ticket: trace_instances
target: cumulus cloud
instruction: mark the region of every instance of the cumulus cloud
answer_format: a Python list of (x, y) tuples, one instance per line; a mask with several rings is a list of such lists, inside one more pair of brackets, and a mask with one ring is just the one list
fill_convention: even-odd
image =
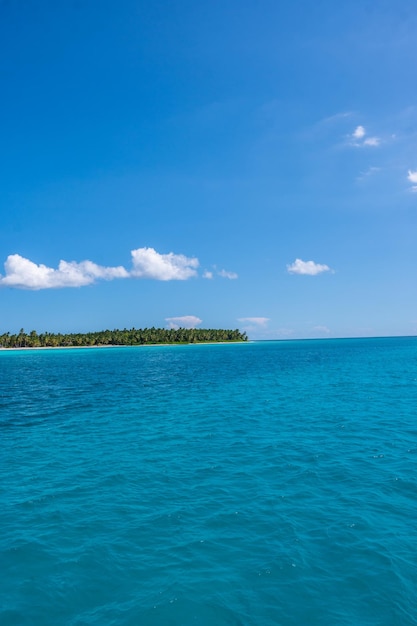
[(330, 267), (324, 264), (319, 264), (312, 261), (304, 261), (300, 259), (296, 259), (291, 265), (287, 265), (287, 269), (288, 273), (292, 274), (307, 275), (313, 276), (328, 271), (332, 271)]
[[(108, 267), (99, 265), (89, 260), (78, 262), (61, 260), (56, 269), (43, 264), (38, 264), (18, 254), (13, 254), (8, 256), (4, 265), (5, 269), (4, 275), (0, 275), (0, 287), (8, 287), (33, 290), (84, 286), (92, 284), (99, 280), (111, 280), (119, 278), (151, 279), (160, 281), (185, 280), (198, 276), (199, 261), (197, 258), (174, 253), (162, 254), (150, 247), (143, 247), (131, 251), (132, 265), (129, 270), (122, 266)], [(235, 279), (239, 276), (236, 273), (224, 270), (218, 271), (215, 266), (213, 271), (206, 270), (200, 275), (206, 279), (213, 279), (215, 274), (228, 279)]]
[(191, 315), (184, 316), (172, 317), (165, 318), (168, 323), (168, 328), (176, 330), (179, 328), (183, 328), (190, 329), (196, 328), (196, 326), (202, 323), (201, 319), (195, 316)]
[(365, 136), (366, 132), (364, 127), (362, 125), (358, 125), (352, 134), (352, 137), (355, 139), (361, 139)]
[(42, 264), (37, 264), (17, 254), (8, 255), (5, 265), (5, 276), (0, 276), (0, 286), (5, 286), (24, 289), (35, 290), (54, 288), (85, 286), (94, 283), (97, 279), (110, 280), (117, 278), (127, 278), (129, 274), (124, 267), (106, 267), (98, 265), (88, 260), (78, 263), (74, 261), (68, 262), (60, 260), (57, 270)]
[(218, 276), (232, 280), (236, 279), (238, 278), (238, 274), (234, 272), (223, 270), (225, 269), (223, 269), (218, 272)]
[(266, 327), (268, 322), (270, 318), (264, 317), (244, 317), (242, 318), (238, 318), (238, 321), (243, 323), (246, 324), (248, 323), (256, 326), (262, 328)]
[(165, 281), (174, 280), (186, 280), (197, 275), (196, 269), (199, 265), (198, 258), (190, 258), (180, 254), (175, 254), (171, 252), (167, 254), (159, 254), (155, 249), (144, 247), (131, 251), (133, 267), (130, 275), (140, 278), (146, 278)]
[(417, 170), (413, 171), (412, 170), (408, 170), (408, 173), (407, 178), (412, 184), (411, 188), (410, 189), (411, 192), (416, 193), (417, 191)]
[(363, 146), (372, 147), (377, 147), (380, 143), (380, 138), (375, 136), (371, 137), (365, 137), (367, 133), (365, 127), (361, 125), (358, 125), (353, 132), (349, 137), (349, 143), (354, 146), (359, 147), (365, 147)]

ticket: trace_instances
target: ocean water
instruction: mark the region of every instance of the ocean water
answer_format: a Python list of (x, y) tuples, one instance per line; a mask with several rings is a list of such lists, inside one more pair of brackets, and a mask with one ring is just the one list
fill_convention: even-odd
[(417, 338), (386, 338), (124, 348), (0, 351), (0, 625), (56, 625), (224, 626), (354, 625), (403, 626), (417, 624)]

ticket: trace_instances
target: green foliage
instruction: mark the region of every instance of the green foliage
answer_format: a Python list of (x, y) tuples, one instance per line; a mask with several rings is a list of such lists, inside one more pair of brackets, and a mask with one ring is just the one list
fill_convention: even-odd
[(54, 334), (45, 332), (40, 334), (33, 330), (28, 334), (22, 328), (18, 334), (6, 333), (0, 336), (0, 347), (6, 348), (61, 347), (130, 345), (177, 344), (229, 342), (238, 342), (247, 341), (247, 336), (245, 332), (242, 333), (238, 330), (210, 329), (160, 329), (152, 327), (143, 329), (106, 330), (97, 332), (85, 333)]

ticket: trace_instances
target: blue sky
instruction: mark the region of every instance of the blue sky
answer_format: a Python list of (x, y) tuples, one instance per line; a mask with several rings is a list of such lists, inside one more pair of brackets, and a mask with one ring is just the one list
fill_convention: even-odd
[(0, 332), (24, 330), (79, 332), (109, 328), (192, 326), (246, 329), (252, 338), (336, 337), (417, 334), (416, 268), (417, 264), (417, 90), (415, 76), (417, 9), (414, 1), (285, 1), (265, 0), (90, 1), (0, 1)]

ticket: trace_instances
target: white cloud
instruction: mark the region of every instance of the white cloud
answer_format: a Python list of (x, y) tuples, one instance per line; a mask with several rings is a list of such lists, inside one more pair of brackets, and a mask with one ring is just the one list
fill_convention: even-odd
[(348, 111), (343, 111), (320, 119), (304, 132), (302, 133), (302, 137), (305, 137), (307, 139), (314, 139), (318, 136), (322, 136), (326, 134), (334, 132), (334, 128), (341, 124), (342, 122), (345, 127), (344, 121), (348, 118), (352, 116), (352, 112)]
[(342, 112), (329, 116), (320, 120), (317, 125), (318, 126), (332, 125), (339, 122), (340, 121), (352, 116), (352, 112), (350, 111), (342, 111)]
[[(128, 278), (151, 279), (163, 281), (178, 280), (185, 280), (197, 276), (197, 270), (200, 261), (196, 258), (174, 253), (160, 254), (154, 248), (143, 247), (131, 251), (132, 261), (132, 267), (130, 271), (123, 266), (109, 267), (99, 265), (89, 260), (78, 262), (61, 260), (56, 269), (43, 264), (38, 264), (18, 254), (9, 255), (4, 263), (5, 271), (4, 275), (0, 275), (0, 287), (8, 287), (33, 290), (84, 286), (92, 284), (99, 280), (111, 280), (119, 278)], [(201, 276), (206, 279), (213, 279), (215, 273), (224, 278), (235, 279), (239, 276), (235, 273), (224, 270), (218, 271), (205, 270)]]
[(292, 329), (286, 328), (280, 328), (276, 330), (274, 334), (278, 337), (291, 337), (296, 332)]
[(312, 261), (304, 261), (300, 259), (296, 259), (295, 262), (290, 265), (287, 265), (287, 269), (288, 273), (292, 274), (307, 275), (313, 276), (324, 272), (331, 271), (330, 267), (324, 264), (319, 264)]
[(365, 136), (366, 132), (364, 127), (362, 125), (358, 125), (352, 134), (352, 137), (355, 139), (361, 139)]
[(366, 134), (366, 130), (364, 126), (360, 125), (356, 127), (356, 128), (350, 136), (349, 134), (349, 143), (356, 147), (365, 147), (363, 146), (372, 147), (377, 147), (380, 143), (380, 138), (375, 136), (364, 139)]
[(317, 332), (318, 333), (327, 335), (331, 333), (330, 329), (326, 326), (322, 325), (318, 325), (313, 327), (313, 331)]
[(238, 274), (234, 272), (227, 271), (223, 269), (218, 272), (218, 275), (224, 278), (225, 278), (233, 280), (238, 278)]
[(417, 193), (417, 170), (413, 171), (412, 170), (408, 170), (408, 173), (407, 178), (412, 184), (411, 188), (410, 186), (410, 191), (414, 193)]
[(381, 168), (373, 166), (371, 166), (365, 171), (361, 172), (359, 176), (357, 178), (358, 181), (362, 181), (376, 174), (381, 171)]
[(165, 318), (168, 323), (168, 327), (175, 330), (179, 328), (184, 328), (191, 329), (202, 323), (201, 319), (197, 317), (192, 315), (187, 316), (171, 317)]
[(410, 182), (414, 184), (417, 184), (417, 170), (415, 171), (408, 170), (408, 175), (407, 177)]
[(144, 247), (131, 251), (133, 267), (131, 275), (138, 278), (147, 278), (165, 281), (172, 280), (186, 280), (197, 275), (196, 269), (199, 265), (198, 258), (190, 258), (180, 254), (169, 253), (167, 254), (160, 254), (153, 249)]
[(0, 286), (5, 286), (33, 290), (68, 287), (78, 287), (92, 284), (98, 279), (111, 280), (115, 278), (125, 278), (130, 276), (123, 266), (109, 267), (100, 266), (88, 260), (78, 263), (74, 261), (68, 262), (61, 260), (57, 270), (41, 264), (37, 264), (17, 254), (8, 256), (4, 265), (5, 269), (5, 276), (0, 278)]
[(270, 331), (268, 325), (270, 318), (264, 317), (241, 317), (243, 318), (238, 318), (238, 322), (242, 325), (240, 326), (241, 330), (249, 334), (253, 339), (254, 337), (261, 338), (266, 336), (270, 336)]
[(208, 279), (213, 279), (215, 274), (218, 276), (231, 280), (234, 280), (238, 278), (238, 274), (234, 272), (225, 270), (226, 269), (218, 270), (217, 269), (217, 268), (214, 264), (213, 269), (213, 271), (209, 270), (205, 270), (202, 275), (203, 278)]
[(255, 325), (258, 327), (266, 327), (268, 323), (270, 318), (264, 317), (245, 317), (243, 318), (238, 318), (238, 321), (246, 324), (247, 323)]
[(370, 146), (375, 147), (379, 145), (380, 143), (380, 139), (377, 137), (372, 137), (365, 139), (363, 143), (364, 146)]

